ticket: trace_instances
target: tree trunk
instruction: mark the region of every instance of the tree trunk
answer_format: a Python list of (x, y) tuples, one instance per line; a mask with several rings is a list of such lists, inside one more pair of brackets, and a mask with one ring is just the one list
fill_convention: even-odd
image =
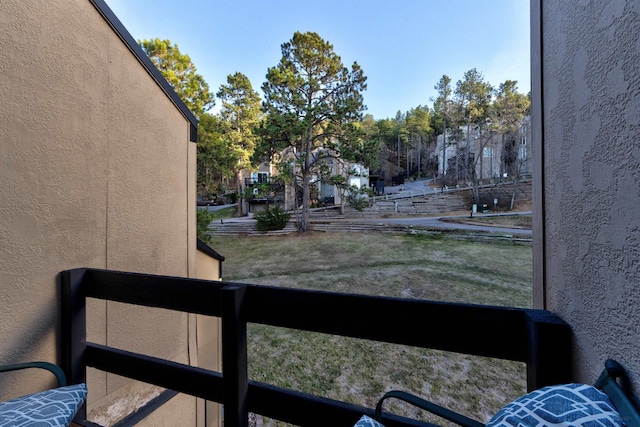
[(511, 198), (509, 210), (512, 211), (514, 207), (516, 195), (518, 187), (518, 181), (517, 177), (514, 176), (513, 181), (513, 185)]
[(304, 232), (308, 231), (309, 205), (310, 207), (310, 173), (308, 169), (303, 170), (303, 179), (302, 188), (303, 192), (302, 203), (301, 217), (300, 226), (300, 231)]
[(459, 143), (460, 142), (456, 141), (455, 158), (455, 183), (457, 184), (459, 179), (460, 165), (459, 166), (460, 154)]
[(418, 135), (418, 141), (417, 160), (417, 166), (418, 174), (417, 173), (418, 180), (421, 176), (421, 137), (422, 136)]
[(481, 141), (478, 155), (475, 159), (475, 163), (479, 163), (479, 177), (475, 178), (479, 181), (477, 182), (482, 182), (483, 178), (484, 166), (484, 155), (485, 143), (482, 143), (483, 139), (481, 137), (480, 141)]
[(236, 201), (237, 203), (237, 208), (238, 216), (241, 216), (240, 217), (244, 215), (243, 202), (242, 180), (241, 175), (241, 171), (237, 171), (236, 175), (237, 193)]
[(300, 231), (304, 232), (308, 231), (308, 224), (310, 201), (310, 191), (311, 169), (311, 152), (312, 130), (310, 126), (307, 130), (304, 153), (305, 154), (304, 163), (302, 166), (302, 189), (303, 193), (302, 202), (302, 208), (300, 226)]

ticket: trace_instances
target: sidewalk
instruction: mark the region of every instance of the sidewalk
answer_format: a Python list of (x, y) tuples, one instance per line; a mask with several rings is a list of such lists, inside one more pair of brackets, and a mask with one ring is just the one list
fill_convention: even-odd
[(422, 179), (421, 180), (409, 181), (405, 181), (405, 184), (392, 186), (385, 186), (384, 193), (387, 194), (392, 194), (399, 193), (405, 191), (409, 191), (420, 192), (427, 191), (431, 192), (434, 190), (427, 184), (432, 180)]

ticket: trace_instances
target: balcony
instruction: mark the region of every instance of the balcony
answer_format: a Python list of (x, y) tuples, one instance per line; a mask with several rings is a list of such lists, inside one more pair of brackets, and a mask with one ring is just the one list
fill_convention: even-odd
[(285, 195), (285, 184), (279, 180), (267, 180), (269, 179), (256, 180), (252, 178), (245, 178), (245, 197), (249, 203), (283, 203)]
[[(547, 385), (569, 381), (571, 362), (570, 327), (557, 316), (547, 311), (368, 296), (282, 288), (90, 269), (76, 269), (62, 272), (62, 367), (72, 383), (84, 382), (87, 366), (162, 387), (173, 393), (184, 393), (224, 404), (224, 423), (226, 427), (247, 427), (249, 412), (301, 426), (353, 425), (363, 413), (372, 416), (375, 410), (250, 380), (247, 373), (247, 323), (256, 323), (316, 332), (522, 362), (527, 365), (527, 388), (531, 390)], [(218, 317), (222, 319), (223, 373), (208, 370), (109, 347), (86, 341), (86, 298), (94, 298)], [(383, 421), (387, 427), (434, 426), (428, 423), (387, 414)], [(80, 424), (86, 416), (82, 409), (78, 416)], [(362, 313), (377, 313), (363, 317)]]

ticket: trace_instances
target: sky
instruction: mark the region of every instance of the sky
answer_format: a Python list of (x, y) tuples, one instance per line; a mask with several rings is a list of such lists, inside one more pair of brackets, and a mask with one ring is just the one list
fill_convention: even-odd
[(519, 93), (528, 93), (530, 88), (529, 0), (282, 0), (104, 0), (136, 40), (161, 38), (178, 45), (181, 52), (188, 55), (214, 93), (225, 83), (228, 75), (240, 72), (248, 77), (254, 89), (260, 93), (268, 68), (276, 66), (281, 58), (281, 45), (291, 40), (296, 31), (313, 31), (329, 42), (348, 68), (357, 61), (367, 78), (367, 89), (364, 93), (365, 112), (376, 119), (393, 118), (398, 111), (405, 112), (419, 106), (433, 106), (433, 99), (437, 96), (434, 87), (444, 74), (450, 77), (454, 85), (470, 69), (475, 68), (483, 74), (486, 81), (496, 87), (506, 80), (517, 80)]

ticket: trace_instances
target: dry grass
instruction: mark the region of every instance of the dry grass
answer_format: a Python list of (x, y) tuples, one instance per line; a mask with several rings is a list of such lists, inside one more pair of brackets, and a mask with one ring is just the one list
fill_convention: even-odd
[[(225, 280), (248, 283), (400, 297), (521, 307), (529, 307), (532, 293), (531, 274), (531, 247), (524, 245), (462, 241), (430, 235), (332, 234), (313, 233), (308, 235), (217, 238), (214, 244), (226, 258), (224, 264)], [(525, 370), (522, 364), (483, 358), (250, 324), (249, 336), (250, 377), (256, 380), (371, 407), (384, 392), (391, 389), (407, 390), (484, 422), (504, 404), (525, 392)], [(441, 420), (389, 401), (384, 407), (421, 419), (444, 424)], [(280, 426), (285, 424), (265, 419), (265, 425)]]

